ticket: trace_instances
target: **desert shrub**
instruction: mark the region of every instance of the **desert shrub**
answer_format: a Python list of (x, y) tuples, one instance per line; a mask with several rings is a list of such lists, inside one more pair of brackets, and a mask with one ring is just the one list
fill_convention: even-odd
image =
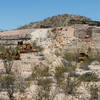
[(78, 79), (77, 78), (73, 78), (68, 75), (67, 77), (63, 82), (61, 86), (61, 88), (65, 94), (66, 95), (76, 95), (77, 93), (77, 89), (80, 85), (80, 83)]
[(14, 96), (13, 95), (15, 87), (14, 89), (15, 84), (14, 86), (15, 78), (13, 74), (12, 75), (10, 74), (5, 76), (4, 76), (0, 78), (0, 91), (4, 91), (5, 90), (6, 91), (8, 96), (10, 100), (14, 100)]
[(56, 39), (58, 34), (59, 33), (54, 33), (53, 35), (53, 39)]
[(52, 78), (50, 78), (51, 75), (49, 71), (49, 67), (47, 66), (40, 66), (42, 67), (36, 66), (33, 70), (32, 74), (32, 78), (35, 82), (36, 80), (36, 85), (38, 85), (37, 93), (36, 100), (49, 100), (50, 96), (50, 92), (52, 83)]
[(92, 52), (90, 53), (89, 54), (88, 59), (85, 61), (83, 62), (86, 63), (88, 66), (91, 62), (95, 61), (99, 61), (100, 63), (100, 53), (96, 53), (98, 54)]
[(52, 82), (50, 78), (46, 78), (42, 79), (38, 79), (37, 85), (42, 86), (43, 86), (43, 87), (45, 90), (47, 86), (50, 87), (51, 82)]
[(0, 46), (0, 52), (4, 51), (5, 49), (5, 47), (4, 46)]
[(10, 88), (10, 85), (14, 85), (13, 84), (15, 80), (15, 78), (13, 74), (8, 74), (10, 75), (6, 75), (2, 77), (0, 77), (1, 84), (0, 82), (0, 84), (2, 87), (7, 89)]
[(18, 48), (14, 47), (7, 47), (9, 48), (5, 48), (5, 49), (2, 53), (0, 57), (1, 57), (2, 60), (8, 60), (9, 61), (14, 60), (14, 57), (12, 56), (16, 56), (18, 53)]
[(74, 77), (76, 68), (76, 65), (72, 65), (71, 62), (68, 62), (68, 64), (63, 66), (64, 71), (68, 73), (70, 76), (70, 77)]
[(70, 77), (75, 77), (75, 72), (76, 66), (75, 66), (70, 63), (69, 63), (67, 67), (66, 66), (66, 71), (69, 73)]
[(9, 74), (11, 71), (13, 65), (13, 61), (9, 60), (3, 60), (4, 67), (7, 74)]
[(3, 61), (4, 66), (5, 70), (5, 73), (4, 74), (0, 76), (0, 91), (4, 91), (8, 93), (7, 94), (10, 100), (15, 100), (14, 95), (12, 95), (16, 92), (23, 92), (27, 87), (28, 86), (26, 81), (23, 80), (25, 79), (21, 79), (21, 77), (19, 74), (20, 77), (18, 78), (17, 79), (18, 75), (15, 75), (12, 71), (13, 61), (11, 54), (10, 56), (8, 52), (7, 51), (4, 53), (8, 53), (6, 56), (10, 58), (8, 58), (4, 59), (6, 58), (2, 59)]
[(63, 81), (64, 79), (64, 74), (66, 70), (66, 68), (62, 66), (60, 67), (56, 67), (54, 74), (54, 77), (58, 86), (59, 87)]
[(76, 58), (76, 54), (65, 52), (63, 58), (67, 60), (68, 61), (76, 61), (77, 59)]
[(89, 55), (89, 61), (91, 61), (91, 62), (95, 60), (100, 61), (100, 53), (93, 55)]
[(23, 93), (24, 93), (26, 88), (29, 86), (28, 82), (24, 81), (21, 79), (22, 80), (17, 79), (15, 75), (12, 73), (10, 73), (4, 76), (1, 76), (0, 79), (0, 91), (6, 91), (8, 96), (10, 100), (15, 100), (14, 97), (14, 93), (18, 92)]
[(76, 67), (70, 63), (68, 65), (64, 66), (62, 66), (56, 67), (54, 75), (55, 80), (56, 78), (57, 83), (61, 84), (59, 83), (62, 82), (64, 79), (64, 73), (68, 73), (70, 77), (76, 77), (77, 75), (76, 76), (75, 71)]
[(45, 92), (44, 95), (46, 99), (49, 95), (50, 89), (52, 83), (52, 79), (48, 78), (43, 79), (42, 77), (41, 79), (38, 79), (37, 81), (37, 85)]
[(80, 82), (79, 82), (77, 78), (73, 77), (71, 77), (70, 73), (66, 73), (66, 69), (63, 67), (58, 67), (55, 69), (54, 78), (55, 79), (57, 86), (57, 88), (61, 89), (65, 94), (66, 95), (74, 95), (76, 93), (77, 87), (78, 87)]
[(58, 57), (61, 55), (58, 51), (55, 51), (55, 55)]
[(54, 78), (56, 82), (58, 88), (63, 90), (65, 94), (72, 94), (76, 91), (76, 87), (79, 85), (79, 81), (78, 81), (76, 77), (75, 79), (75, 74), (73, 72), (75, 71), (72, 69), (75, 69), (71, 66), (67, 66), (69, 67), (60, 66), (62, 67), (56, 67), (54, 75)]
[(42, 100), (49, 100), (50, 96), (50, 92), (52, 83), (52, 79), (50, 78), (46, 78), (48, 77), (44, 78), (41, 78), (37, 80), (38, 89), (36, 98), (39, 100), (41, 99)]
[(97, 75), (93, 72), (88, 72), (84, 74), (80, 76), (79, 75), (79, 80), (85, 82), (96, 82), (100, 80)]
[(89, 100), (98, 100), (98, 94), (99, 90), (96, 84), (94, 87), (93, 85), (91, 86), (89, 92), (90, 90), (90, 94), (91, 96)]
[(49, 67), (48, 66), (40, 67), (36, 66), (36, 68), (35, 66), (32, 72), (32, 77), (35, 81), (36, 80), (42, 77), (49, 77), (50, 75), (49, 71)]

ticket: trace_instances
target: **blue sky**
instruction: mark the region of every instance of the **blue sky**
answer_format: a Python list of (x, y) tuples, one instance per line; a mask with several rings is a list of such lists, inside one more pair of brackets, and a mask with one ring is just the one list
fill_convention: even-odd
[(63, 14), (74, 14), (88, 17), (94, 20), (99, 21), (100, 21), (100, 0), (0, 0), (0, 29), (14, 29), (20, 26), (27, 24), (31, 22), (43, 20), (45, 18), (56, 15)]

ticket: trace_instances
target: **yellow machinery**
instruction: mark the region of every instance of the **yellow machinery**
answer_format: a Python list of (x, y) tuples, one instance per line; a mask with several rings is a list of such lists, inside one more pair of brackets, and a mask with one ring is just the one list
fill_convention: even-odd
[(79, 52), (78, 58), (78, 62), (82, 62), (87, 60), (88, 58), (88, 51), (87, 53), (81, 52), (80, 54)]
[(9, 59), (16, 60), (20, 60), (20, 53), (17, 49), (13, 49), (9, 48), (7, 49), (2, 53), (0, 55), (0, 59), (6, 59), (11, 60)]
[[(33, 48), (33, 47), (31, 43), (23, 44), (23, 41), (20, 42), (19, 42), (17, 47), (15, 48), (10, 48), (12, 47), (5, 49), (5, 51), (4, 52), (0, 54), (0, 59), (7, 59), (20, 60), (20, 53), (24, 53), (37, 52), (43, 49), (38, 46), (33, 46), (35, 47)], [(36, 48), (35, 50), (34, 48)]]
[(18, 45), (18, 49), (20, 53), (25, 53), (34, 52), (34, 48), (33, 48), (31, 43), (27, 43), (27, 44)]

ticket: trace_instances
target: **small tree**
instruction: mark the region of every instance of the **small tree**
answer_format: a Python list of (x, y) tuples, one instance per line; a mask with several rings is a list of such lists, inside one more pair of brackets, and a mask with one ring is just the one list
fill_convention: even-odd
[(49, 100), (50, 98), (50, 93), (52, 81), (53, 80), (49, 77), (51, 76), (49, 71), (49, 67), (46, 66), (42, 67), (41, 65), (40, 69), (38, 66), (36, 66), (33, 71), (32, 74), (32, 78), (35, 82), (36, 80), (36, 85), (38, 85), (37, 93), (36, 100)]
[[(3, 75), (0, 79), (1, 83), (0, 81), (0, 89), (1, 91), (4, 90), (7, 92), (8, 96), (10, 99), (10, 100), (14, 100), (14, 96), (13, 95), (14, 91), (15, 77), (13, 73), (11, 71), (13, 64), (12, 56), (11, 58), (8, 52), (8, 55), (6, 55), (8, 57), (3, 56), (5, 57), (2, 58), (5, 70), (6, 74), (5, 72), (4, 77)], [(7, 54), (7, 52), (5, 53)]]
[(84, 73), (84, 74), (79, 76), (79, 80), (83, 82), (96, 82), (100, 80), (98, 77), (99, 76), (95, 74), (97, 73), (91, 72), (86, 72), (88, 73)]
[[(77, 87), (81, 84), (80, 83), (77, 78), (73, 77), (69, 74), (72, 74), (70, 73), (70, 69), (68, 67), (68, 69), (65, 67), (57, 67), (55, 70), (54, 77), (57, 85), (57, 89), (58, 88), (66, 95), (74, 95), (78, 92), (75, 91), (77, 91)], [(71, 71), (72, 73), (72, 68)]]
[(41, 99), (42, 100), (44, 99), (45, 100), (50, 100), (50, 93), (52, 80), (48, 78), (42, 79), (42, 78), (37, 81), (37, 83), (38, 87), (39, 85), (38, 91), (38, 95), (37, 96), (38, 100), (39, 100), (40, 97)]
[(95, 86), (92, 85), (89, 90), (90, 90), (90, 96), (91, 94), (90, 100), (98, 100), (98, 94), (99, 90), (96, 84)]
[(0, 85), (0, 89), (1, 91), (4, 90), (7, 92), (8, 96), (10, 99), (10, 100), (14, 100), (14, 95), (13, 97), (14, 90), (15, 84), (14, 86), (15, 80), (15, 78), (13, 74), (10, 74), (6, 75), (0, 78), (0, 82), (1, 80)]
[(63, 81), (64, 81), (64, 72), (66, 71), (65, 67), (61, 66), (62, 67), (56, 67), (54, 74), (54, 77), (56, 81), (57, 87), (60, 87), (61, 86)]
[(65, 94), (66, 95), (72, 95), (72, 96), (77, 94), (77, 88), (79, 87), (80, 83), (77, 78), (73, 78), (68, 75), (67, 77), (62, 84), (61, 88)]
[(14, 95), (13, 94), (17, 92), (23, 93), (24, 91), (28, 86), (28, 82), (26, 82), (26, 81), (22, 79), (20, 80), (21, 79), (16, 79), (16, 76), (12, 73), (5, 75), (0, 77), (0, 91), (6, 91), (8, 96), (10, 100), (14, 100)]
[(13, 64), (13, 60), (10, 60), (4, 59), (3, 62), (6, 73), (7, 74), (9, 74), (11, 71)]
[(5, 70), (6, 74), (5, 72), (4, 75), (1, 75), (0, 80), (0, 91), (6, 91), (10, 100), (14, 100), (14, 95), (12, 95), (16, 92), (24, 92), (24, 91), (27, 87), (27, 83), (22, 77), (22, 80), (20, 75), (20, 78), (17, 78), (15, 74), (12, 72), (13, 60), (11, 55), (9, 55), (10, 53), (7, 54), (6, 52), (7, 55), (6, 56), (8, 57), (4, 57), (2, 58)]

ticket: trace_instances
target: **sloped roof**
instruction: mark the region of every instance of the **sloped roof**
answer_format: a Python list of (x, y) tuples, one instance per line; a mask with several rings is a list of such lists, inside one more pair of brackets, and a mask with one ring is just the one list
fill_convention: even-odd
[(29, 34), (35, 30), (33, 29), (24, 29), (22, 30), (16, 30), (8, 31), (0, 32), (0, 39), (15, 39), (22, 38), (26, 38), (26, 36), (31, 35)]

